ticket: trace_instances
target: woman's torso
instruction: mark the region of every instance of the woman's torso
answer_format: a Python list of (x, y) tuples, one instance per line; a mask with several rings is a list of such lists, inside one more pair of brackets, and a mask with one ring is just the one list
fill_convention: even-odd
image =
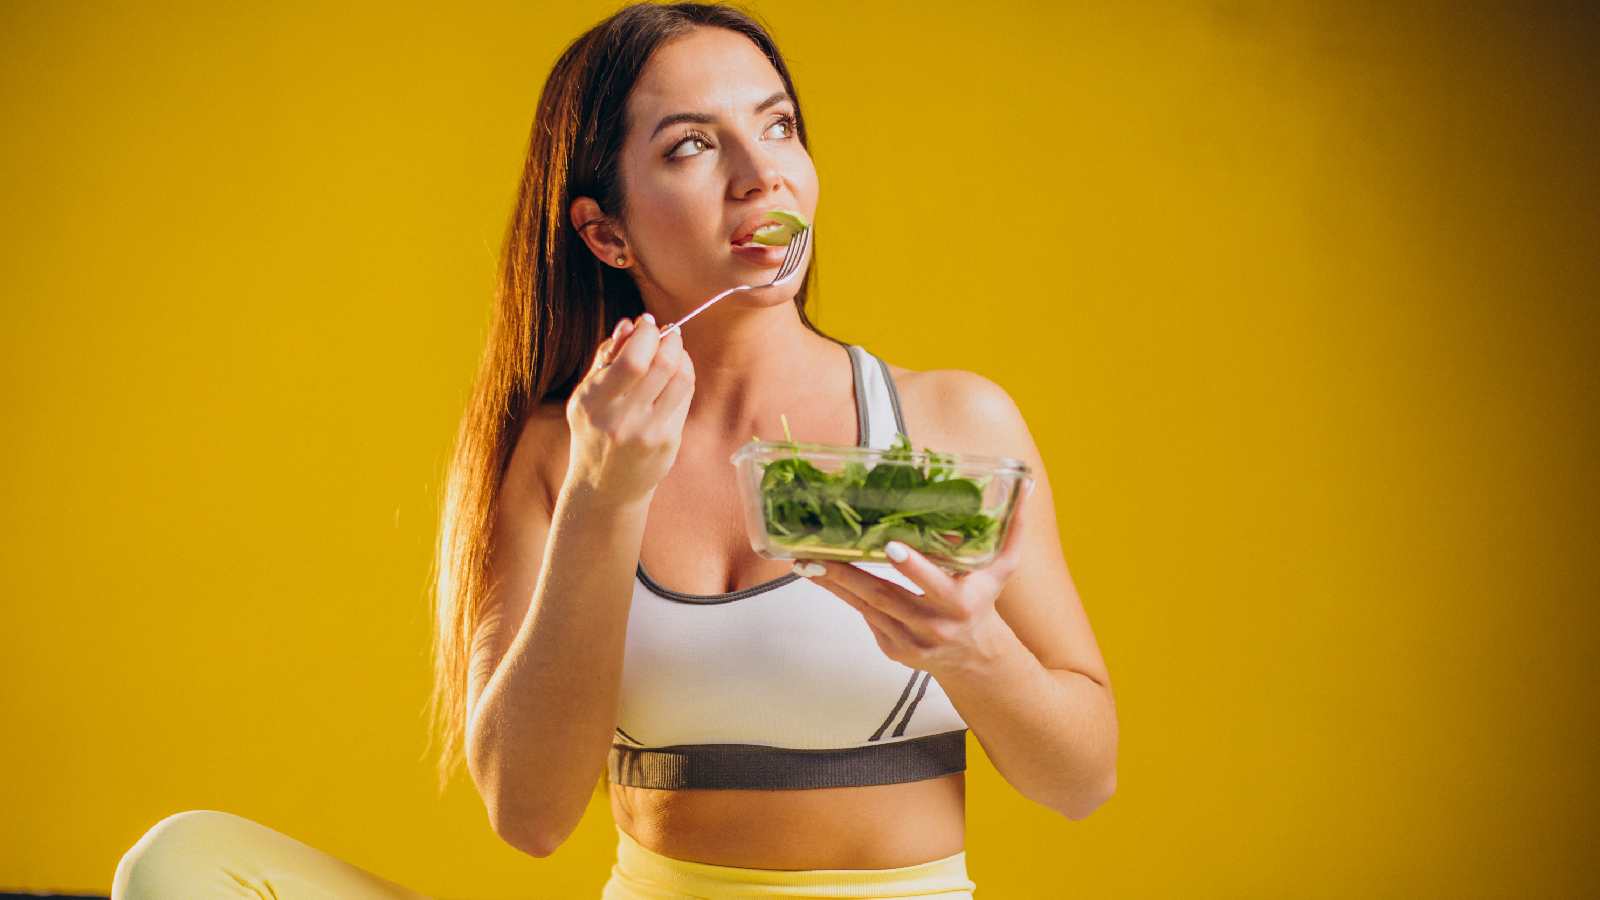
[[(907, 866), (949, 856), (964, 849), (965, 777), (960, 773), (896, 784), (797, 790), (663, 790), (608, 783), (610, 807), (618, 826), (646, 848), (670, 857), (710, 864), (770, 869), (883, 868)], [(758, 557), (745, 535), (728, 458), (749, 436), (734, 441), (686, 428), (674, 466), (656, 489), (650, 505), (640, 555), (642, 565), (652, 580), (674, 591), (704, 595), (744, 590), (791, 573), (791, 562)], [(927, 407), (918, 373), (889, 365), (907, 430), (916, 446), (940, 449), (953, 445)], [(823, 382), (835, 386), (816, 407), (834, 412), (824, 420), (810, 420), (804, 440), (849, 446), (858, 442), (857, 410), (848, 389), (837, 389), (837, 368)], [(551, 458), (550, 489), (558, 490), (564, 477), (566, 441)], [(841, 363), (850, 364), (840, 347)]]

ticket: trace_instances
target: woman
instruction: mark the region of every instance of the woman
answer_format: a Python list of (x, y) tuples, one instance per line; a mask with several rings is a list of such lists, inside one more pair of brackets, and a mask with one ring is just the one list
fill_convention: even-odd
[[(542, 95), (506, 250), (492, 334), (451, 467), (441, 546), (434, 713), (443, 738), (440, 790), (463, 755), (497, 833), (525, 853), (550, 856), (577, 825), (602, 774), (620, 842), (604, 898), (815, 896), (844, 897), (971, 897), (964, 852), (965, 731), (971, 728), (1006, 779), (1026, 795), (1076, 820), (1113, 792), (1117, 726), (1108, 676), (1060, 551), (1045, 470), (1017, 408), (997, 385), (969, 372), (905, 370), (817, 331), (804, 311), (812, 277), (728, 296), (663, 338), (661, 330), (730, 285), (770, 282), (785, 249), (740, 246), (772, 209), (795, 209), (814, 222), (820, 192), (794, 84), (770, 36), (745, 14), (720, 5), (637, 5), (621, 10), (573, 43), (556, 64)], [(1041, 497), (1024, 502), (994, 564), (954, 577), (912, 550), (903, 562), (789, 566), (754, 554), (744, 533), (728, 456), (752, 435), (778, 436), (783, 413), (796, 440), (886, 448), (899, 433), (937, 450), (1022, 457), (1037, 474)], [(252, 871), (349, 897), (418, 896), (239, 816), (196, 810), (163, 821), (122, 860), (114, 896), (162, 896), (183, 878)]]

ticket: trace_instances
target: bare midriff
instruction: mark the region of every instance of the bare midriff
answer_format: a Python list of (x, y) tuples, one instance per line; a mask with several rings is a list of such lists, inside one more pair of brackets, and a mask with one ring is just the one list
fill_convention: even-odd
[(608, 784), (610, 807), (618, 827), (647, 849), (677, 859), (718, 865), (781, 870), (898, 868), (945, 858), (965, 849), (965, 774), (959, 773), (901, 784), (798, 790), (664, 790)]

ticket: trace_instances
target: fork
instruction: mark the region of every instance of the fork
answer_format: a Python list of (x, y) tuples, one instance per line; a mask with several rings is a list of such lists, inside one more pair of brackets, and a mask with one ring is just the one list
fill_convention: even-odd
[(764, 287), (778, 286), (788, 281), (797, 273), (810, 241), (814, 226), (807, 226), (793, 236), (787, 246), (786, 254), (778, 271), (771, 282), (764, 285), (740, 285), (718, 293), (680, 319), (661, 328), (660, 337), (664, 338), (674, 330), (681, 330), (682, 325), (719, 300), (736, 292)]

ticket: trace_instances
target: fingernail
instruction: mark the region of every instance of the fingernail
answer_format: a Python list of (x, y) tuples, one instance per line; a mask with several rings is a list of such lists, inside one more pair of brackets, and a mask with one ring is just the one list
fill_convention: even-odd
[(612, 333), (613, 339), (620, 337), (622, 332), (623, 327), (627, 320), (625, 319), (621, 319), (615, 325)]
[(642, 320), (650, 324), (654, 325), (656, 320), (652, 313), (647, 312), (642, 315)]
[(826, 573), (825, 567), (817, 563), (806, 561), (797, 561), (792, 568), (793, 572), (800, 576), (809, 578), (822, 575)]
[(909, 551), (906, 545), (897, 541), (890, 541), (885, 548), (886, 555), (892, 560), (896, 562), (903, 562), (909, 558)]

